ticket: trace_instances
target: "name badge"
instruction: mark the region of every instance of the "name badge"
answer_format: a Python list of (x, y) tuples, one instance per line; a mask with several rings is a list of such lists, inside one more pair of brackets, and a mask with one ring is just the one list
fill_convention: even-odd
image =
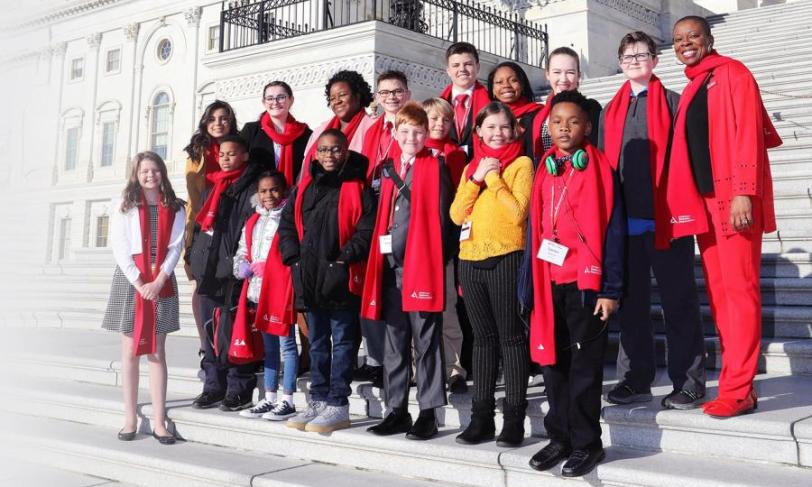
[(459, 241), (464, 241), (470, 239), (471, 235), (472, 223), (471, 221), (466, 221), (462, 224), (461, 229)]
[(379, 240), (380, 250), (381, 254), (392, 254), (392, 234), (388, 234), (379, 236)]
[(536, 257), (538, 258), (558, 266), (562, 266), (563, 264), (569, 249), (565, 246), (548, 239), (544, 239)]

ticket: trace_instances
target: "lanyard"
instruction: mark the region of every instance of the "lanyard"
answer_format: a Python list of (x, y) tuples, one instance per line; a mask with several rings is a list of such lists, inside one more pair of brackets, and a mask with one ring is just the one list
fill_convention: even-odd
[(389, 152), (394, 141), (394, 136), (390, 129), (389, 134), (389, 141), (386, 147), (385, 151), (381, 152), (381, 145), (382, 144), (378, 143), (377, 150), (377, 159), (376, 163), (379, 163), (384, 160), (387, 156)]
[[(565, 199), (568, 187), (576, 169), (572, 167), (565, 183), (558, 201), (551, 208), (551, 212), (552, 233), (555, 241), (558, 241), (557, 234), (557, 221), (561, 205)], [(551, 187), (551, 203), (556, 201), (555, 198), (555, 183)]]
[[(389, 221), (387, 229), (387, 233), (391, 233), (394, 217), (394, 213), (397, 199), (399, 195), (399, 188), (395, 186), (393, 190), (394, 192), (390, 205), (389, 212)], [(414, 156), (409, 161), (403, 162), (401, 159), (401, 166), (400, 170), (398, 174), (403, 173), (401, 179), (405, 186), (405, 179), (415, 160)], [(403, 169), (405, 163), (406, 170), (404, 173)]]

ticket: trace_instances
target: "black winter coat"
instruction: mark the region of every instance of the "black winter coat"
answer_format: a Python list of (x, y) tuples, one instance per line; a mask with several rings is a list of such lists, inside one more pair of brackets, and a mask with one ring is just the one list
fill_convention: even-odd
[[(237, 249), (243, 226), (255, 210), (250, 200), (256, 192), (256, 179), (263, 169), (261, 165), (249, 161), (248, 165), (240, 178), (224, 191), (220, 199), (212, 235), (201, 231), (199, 224), (195, 224), (194, 235), (191, 252), (187, 254), (197, 285), (198, 294), (215, 299), (227, 298), (231, 301), (234, 282), (232, 261)], [(210, 186), (200, 195), (201, 207), (211, 194)]]
[(366, 181), (367, 158), (350, 150), (349, 158), (341, 170), (330, 173), (324, 171), (316, 161), (311, 162), (309, 169), (314, 180), (306, 188), (302, 203), (304, 228), (303, 238), (300, 242), (295, 224), (295, 207), (298, 187), (292, 191), (282, 215), (278, 231), (283, 262), (291, 267), (294, 284), (296, 309), (360, 310), (360, 297), (349, 292), (349, 274), (347, 265), (336, 264), (337, 260), (345, 263), (366, 262), (375, 223), (377, 201), (372, 190), (366, 186), (362, 195), (363, 211), (353, 236), (342, 248), (339, 244), (338, 221), (338, 204), (341, 185), (346, 181)]
[[(241, 136), (248, 142), (249, 148), (250, 160), (263, 166), (264, 170), (276, 169), (276, 161), (273, 142), (271, 138), (262, 130), (260, 121), (246, 123), (240, 132)], [(299, 175), (304, 157), (304, 153), (307, 142), (312, 134), (312, 130), (307, 128), (300, 137), (293, 142), (294, 181), (298, 180)]]

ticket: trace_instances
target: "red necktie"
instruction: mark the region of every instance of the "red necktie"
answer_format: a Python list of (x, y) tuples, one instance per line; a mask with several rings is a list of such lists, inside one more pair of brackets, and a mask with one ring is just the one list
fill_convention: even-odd
[(455, 120), (458, 135), (458, 139), (462, 140), (462, 135), (467, 122), (466, 118), (467, 118), (466, 102), (468, 98), (468, 94), (459, 94), (454, 98)]
[(384, 159), (388, 155), (387, 153), (390, 148), (392, 141), (392, 129), (393, 125), (391, 121), (386, 121), (384, 124), (384, 128), (381, 134), (379, 141), (378, 156), (380, 160)]

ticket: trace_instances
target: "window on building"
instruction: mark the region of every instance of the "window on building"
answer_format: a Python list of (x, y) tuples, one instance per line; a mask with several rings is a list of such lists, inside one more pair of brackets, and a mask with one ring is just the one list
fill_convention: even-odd
[(157, 48), (157, 55), (160, 61), (164, 62), (168, 60), (171, 56), (173, 47), (170, 39), (165, 38), (159, 41)]
[(220, 25), (215, 25), (208, 28), (208, 51), (214, 51), (219, 50)]
[(96, 218), (96, 236), (95, 247), (107, 247), (108, 243), (109, 221), (109, 215), (101, 215)]
[(65, 170), (72, 170), (76, 168), (78, 151), (79, 133), (80, 127), (72, 127), (67, 129), (65, 143)]
[(70, 80), (77, 80), (83, 78), (84, 59), (82, 58), (72, 59), (71, 63)]
[(152, 111), (151, 136), (151, 150), (165, 159), (167, 154), (169, 133), (170, 117), (170, 100), (168, 95), (164, 92), (160, 92), (153, 98)]
[(71, 241), (71, 217), (62, 217), (59, 222), (59, 236), (58, 259), (61, 260), (67, 258), (70, 249)]
[(113, 165), (114, 149), (116, 130), (116, 123), (112, 121), (102, 123), (102, 135), (101, 150), (100, 165), (104, 167)]
[(114, 73), (120, 71), (121, 61), (121, 49), (112, 49), (107, 52), (105, 73)]

